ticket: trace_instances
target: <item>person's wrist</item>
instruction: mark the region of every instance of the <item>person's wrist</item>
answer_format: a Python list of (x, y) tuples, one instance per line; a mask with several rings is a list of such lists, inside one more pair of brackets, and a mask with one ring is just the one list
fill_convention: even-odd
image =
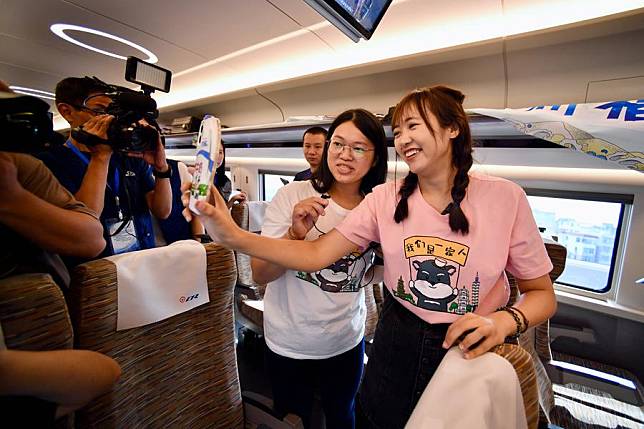
[(301, 238), (296, 235), (293, 230), (292, 226), (290, 226), (287, 231), (287, 238), (291, 240), (303, 240), (304, 237)]
[(111, 151), (96, 151), (91, 153), (91, 160), (92, 160), (104, 163), (109, 163), (112, 153)]
[(171, 167), (170, 165), (166, 163), (165, 167), (157, 168), (155, 165), (154, 170), (154, 174), (155, 178), (160, 179), (169, 179), (171, 176), (172, 172)]
[(166, 172), (168, 171), (170, 167), (168, 163), (164, 161), (165, 162), (158, 162), (160, 163), (155, 162), (154, 167), (155, 170), (159, 172)]
[(497, 311), (491, 315), (499, 329), (505, 338), (510, 337), (515, 335), (517, 331), (517, 327), (516, 322), (512, 315), (508, 311), (503, 310)]

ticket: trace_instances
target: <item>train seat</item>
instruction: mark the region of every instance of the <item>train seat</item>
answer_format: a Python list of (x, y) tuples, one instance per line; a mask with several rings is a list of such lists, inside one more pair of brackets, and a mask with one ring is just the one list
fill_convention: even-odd
[[(111, 392), (98, 398), (76, 413), (77, 427), (166, 427), (241, 428), (245, 426), (245, 414), (254, 416), (261, 415), (265, 412), (254, 400), (244, 403), (239, 381), (234, 338), (233, 307), (233, 290), (237, 277), (233, 252), (216, 244), (206, 244), (207, 280), (210, 302), (159, 322), (117, 332), (117, 295), (118, 291), (116, 265), (109, 260), (101, 259), (80, 265), (73, 270), (70, 296), (70, 310), (75, 330), (75, 343), (77, 347), (101, 352), (115, 359), (122, 366), (122, 378)], [(248, 421), (245, 427), (253, 427)]]
[[(546, 370), (546, 366), (552, 359), (552, 353), (550, 348), (549, 321), (545, 322), (537, 326), (529, 328), (527, 332), (520, 336), (519, 343), (532, 357), (536, 373), (539, 396), (539, 427), (547, 426), (551, 419), (551, 413), (554, 407), (554, 394), (551, 381)], [(565, 269), (567, 251), (565, 246), (544, 237), (544, 243), (553, 266), (550, 276), (553, 284)], [(519, 294), (517, 283), (513, 276), (506, 272), (509, 282), (511, 291), (508, 305), (514, 304), (518, 298)]]
[(536, 429), (538, 424), (538, 398), (535, 373), (530, 354), (516, 344), (502, 344), (493, 348), (491, 352), (472, 360), (464, 360), (460, 351), (455, 347), (449, 351), (439, 366), (424, 392), (405, 427), (407, 429), (418, 429), (426, 427), (467, 427), (508, 429), (523, 428)]
[(73, 348), (73, 332), (64, 297), (60, 288), (48, 274), (22, 274), (0, 280), (0, 320), (4, 334), (4, 338), (7, 348), (12, 349), (36, 351), (50, 350), (69, 349)]
[[(265, 284), (258, 284), (253, 279), (251, 264), (251, 257), (240, 252), (235, 252), (235, 259), (237, 266), (237, 277), (235, 289), (235, 319), (237, 323), (258, 335), (263, 336), (263, 305), (262, 301), (266, 286)], [(239, 204), (234, 204), (231, 209), (231, 215), (238, 226), (245, 230), (249, 231), (249, 206), (246, 202)]]
[[(65, 300), (60, 288), (48, 274), (22, 274), (0, 280), (0, 324), (3, 330), (5, 346), (10, 349), (29, 351), (43, 351), (69, 349), (73, 349), (73, 331)], [(73, 427), (73, 415), (67, 415), (57, 421), (55, 427), (60, 429)]]

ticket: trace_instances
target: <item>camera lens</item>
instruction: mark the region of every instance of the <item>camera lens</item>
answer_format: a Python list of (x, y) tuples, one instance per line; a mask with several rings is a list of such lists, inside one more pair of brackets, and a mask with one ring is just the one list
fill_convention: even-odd
[(151, 150), (153, 149), (158, 137), (158, 133), (155, 129), (137, 124), (131, 131), (131, 136), (129, 140), (129, 146), (128, 150), (137, 152), (141, 152), (147, 150)]

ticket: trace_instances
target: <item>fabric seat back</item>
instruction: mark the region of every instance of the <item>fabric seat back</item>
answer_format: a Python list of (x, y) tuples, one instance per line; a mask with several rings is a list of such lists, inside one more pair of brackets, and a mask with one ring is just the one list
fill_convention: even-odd
[(98, 398), (76, 413), (77, 427), (126, 428), (142, 427), (151, 428), (182, 427), (201, 428), (243, 428), (243, 409), (237, 369), (233, 325), (233, 290), (237, 276), (233, 254), (230, 250), (214, 244), (207, 244), (207, 278), (210, 302), (206, 304), (156, 323), (117, 332), (117, 276), (114, 264), (106, 259), (96, 260), (76, 267), (72, 274), (70, 309), (76, 333), (76, 347), (101, 352), (115, 359), (122, 367), (121, 379), (112, 391)]

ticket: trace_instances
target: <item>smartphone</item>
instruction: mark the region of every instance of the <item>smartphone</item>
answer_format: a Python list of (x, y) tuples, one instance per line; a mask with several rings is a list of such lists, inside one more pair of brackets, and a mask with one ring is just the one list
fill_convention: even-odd
[(199, 211), (194, 207), (197, 201), (206, 201), (209, 196), (210, 185), (212, 184), (217, 157), (221, 143), (221, 124), (219, 119), (210, 115), (206, 115), (202, 121), (198, 133), (195, 163), (195, 171), (190, 192), (189, 209), (199, 215)]

